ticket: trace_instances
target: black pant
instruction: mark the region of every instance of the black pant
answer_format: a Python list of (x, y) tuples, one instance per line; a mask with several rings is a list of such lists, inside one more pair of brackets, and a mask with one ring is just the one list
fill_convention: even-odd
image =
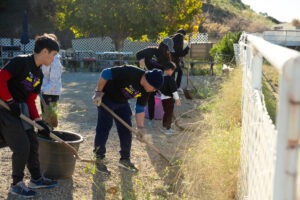
[[(42, 96), (47, 106), (48, 105), (51, 103), (56, 103), (59, 99), (59, 95), (49, 95), (43, 94)], [(41, 101), (40, 105), (41, 103), (41, 108), (42, 112), (44, 112), (43, 105)]]
[(163, 127), (167, 128), (165, 129), (170, 129), (171, 127), (172, 120), (174, 108), (174, 99), (172, 98), (168, 98), (170, 99), (163, 99), (162, 102), (164, 112), (163, 121)]
[(37, 137), (33, 129), (33, 128), (25, 131), (20, 118), (13, 117), (9, 112), (1, 108), (0, 109), (0, 131), (6, 143), (13, 152), (12, 157), (12, 171), (13, 185), (23, 180), (24, 174), (25, 165), (26, 165), (33, 179), (37, 179), (41, 177), (40, 170), (40, 166), (38, 154), (38, 142)]
[[(104, 158), (106, 151), (106, 143), (111, 129), (113, 125), (113, 121), (115, 121), (120, 142), (120, 149), (121, 147), (120, 153), (121, 159), (129, 159), (131, 150), (132, 138), (132, 134), (130, 130), (123, 125), (101, 106), (97, 107), (98, 111), (98, 118), (96, 130), (95, 143), (95, 147), (94, 151), (97, 158)], [(129, 104), (127, 103), (118, 104), (104, 98), (103, 103), (112, 110), (123, 120), (130, 126), (132, 126), (131, 117), (132, 119), (132, 113)]]
[(178, 62), (180, 63), (176, 63), (176, 68), (173, 73), (172, 76), (175, 80), (175, 72), (179, 73), (177, 75), (176, 82), (177, 88), (180, 88), (182, 77), (183, 73), (182, 68), (184, 67), (184, 63), (182, 62)]
[(150, 93), (148, 100), (148, 112), (149, 118), (151, 121), (154, 117), (155, 107), (155, 96), (156, 92), (151, 92), (153, 93)]

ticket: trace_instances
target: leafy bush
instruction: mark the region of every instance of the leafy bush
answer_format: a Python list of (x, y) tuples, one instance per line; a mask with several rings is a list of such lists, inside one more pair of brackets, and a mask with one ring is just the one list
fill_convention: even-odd
[(214, 45), (212, 49), (210, 50), (210, 54), (214, 59), (215, 62), (220, 63), (226, 63), (230, 61), (234, 56), (234, 53), (233, 44), (238, 42), (241, 34), (241, 32), (234, 33), (230, 32), (223, 37), (221, 41)]

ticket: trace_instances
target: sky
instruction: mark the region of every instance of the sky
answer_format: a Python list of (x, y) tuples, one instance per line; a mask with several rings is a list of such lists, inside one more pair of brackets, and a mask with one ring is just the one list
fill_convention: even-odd
[(285, 22), (290, 22), (294, 19), (296, 18), (300, 20), (300, 0), (242, 0), (243, 3), (249, 5), (252, 9), (258, 13), (259, 12), (265, 12), (270, 16), (274, 17), (280, 21)]

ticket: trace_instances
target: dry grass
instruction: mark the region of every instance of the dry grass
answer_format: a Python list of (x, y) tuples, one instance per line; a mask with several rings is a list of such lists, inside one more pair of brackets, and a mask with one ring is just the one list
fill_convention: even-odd
[(265, 76), (266, 79), (268, 79), (269, 83), (273, 85), (272, 86), (275, 90), (274, 92), (278, 93), (279, 81), (279, 75), (278, 71), (275, 67), (268, 64), (264, 64), (263, 67), (263, 72)]
[(279, 74), (276, 68), (268, 64), (264, 64), (263, 67), (263, 72), (264, 78), (262, 84), (262, 91), (264, 95), (264, 99), (267, 110), (274, 124), (276, 124), (277, 105), (278, 101), (279, 81)]
[(202, 115), (203, 120), (199, 120), (196, 130), (190, 134), (199, 135), (191, 141), (191, 145), (186, 149), (185, 156), (179, 172), (184, 176), (184, 180), (179, 183), (183, 195), (189, 199), (199, 199), (203, 200), (208, 199), (220, 200), (229, 199), (235, 199), (236, 195), (240, 157), (241, 114), (241, 70), (237, 69), (224, 84), (220, 93), (210, 105), (206, 105), (204, 110), (209, 107), (208, 112)]

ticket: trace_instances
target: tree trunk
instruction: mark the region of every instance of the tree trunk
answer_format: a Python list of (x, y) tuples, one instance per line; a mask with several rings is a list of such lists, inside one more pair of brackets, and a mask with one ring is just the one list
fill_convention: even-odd
[(113, 38), (113, 42), (115, 45), (115, 50), (118, 51), (122, 51), (123, 49), (124, 39), (118, 38), (114, 39)]
[[(113, 39), (113, 41), (115, 45), (115, 50), (118, 51), (123, 51), (123, 49), (124, 39), (123, 39), (117, 38), (119, 39)], [(118, 66), (122, 65), (123, 64), (122, 59), (123, 61), (123, 55), (117, 55), (117, 60), (119, 61), (115, 61), (115, 63), (114, 64)]]

